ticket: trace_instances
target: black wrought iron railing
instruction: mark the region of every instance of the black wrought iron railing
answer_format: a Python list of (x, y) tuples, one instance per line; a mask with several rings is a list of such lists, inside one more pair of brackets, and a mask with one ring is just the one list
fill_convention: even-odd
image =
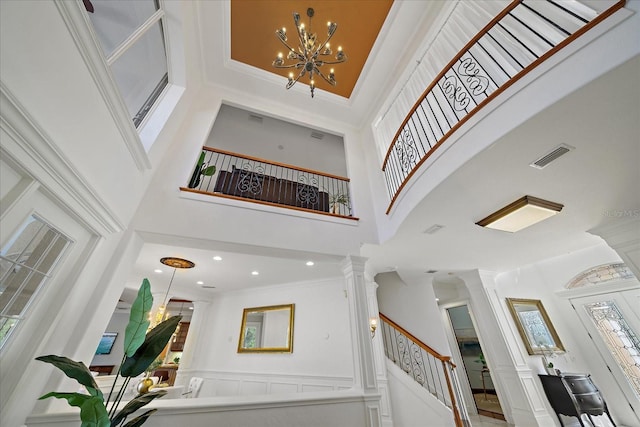
[(456, 365), (451, 362), (450, 356), (443, 356), (384, 315), (379, 313), (382, 335), (386, 356), (435, 397), (452, 410), (456, 427), (466, 427), (470, 426), (468, 414), (462, 395), (456, 371)]
[(499, 94), (565, 46), (625, 5), (625, 0), (603, 0), (596, 5), (602, 9), (597, 11), (578, 1), (544, 0), (515, 0), (479, 32), (443, 69), (421, 95), (397, 131), (389, 148), (382, 166), (391, 200), (387, 212), (388, 213), (406, 183), (430, 155), (452, 135), (459, 127)]
[(329, 215), (357, 219), (353, 216), (349, 186), (349, 179), (321, 172), (245, 155), (207, 147), (203, 148), (187, 186), (179, 189), (186, 191), (242, 200)]

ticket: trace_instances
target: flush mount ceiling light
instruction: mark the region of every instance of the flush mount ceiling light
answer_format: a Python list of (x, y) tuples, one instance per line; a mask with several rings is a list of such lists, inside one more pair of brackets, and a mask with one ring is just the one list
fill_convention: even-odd
[(562, 210), (563, 205), (530, 196), (525, 196), (520, 199), (497, 211), (475, 224), (480, 226), (510, 232), (516, 232), (557, 214)]
[[(293, 17), (297, 32), (299, 45), (296, 50), (287, 43), (286, 28), (276, 29), (276, 34), (280, 42), (285, 46), (288, 51), (286, 58), (281, 51), (273, 62), (274, 68), (290, 68), (298, 70), (297, 77), (293, 72), (289, 73), (286, 89), (290, 89), (300, 78), (308, 74), (312, 99), (315, 89), (314, 74), (318, 75), (331, 85), (335, 87), (336, 83), (333, 67), (327, 76), (319, 69), (325, 65), (339, 64), (346, 61), (347, 58), (339, 45), (334, 61), (320, 59), (332, 55), (332, 51), (329, 42), (337, 29), (337, 23), (328, 21), (327, 26), (328, 37), (323, 43), (319, 42), (316, 34), (311, 32), (311, 19), (314, 15), (314, 8), (307, 8), (307, 14), (309, 21), (309, 29), (305, 29), (304, 23), (300, 23), (300, 15), (295, 11)], [(286, 64), (286, 59), (294, 62)]]

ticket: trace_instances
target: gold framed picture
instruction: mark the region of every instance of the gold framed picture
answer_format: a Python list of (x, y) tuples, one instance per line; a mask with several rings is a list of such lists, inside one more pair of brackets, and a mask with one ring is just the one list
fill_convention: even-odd
[(564, 352), (565, 350), (540, 300), (527, 299), (507, 298), (506, 300), (510, 311), (529, 355), (554, 353), (559, 352)]

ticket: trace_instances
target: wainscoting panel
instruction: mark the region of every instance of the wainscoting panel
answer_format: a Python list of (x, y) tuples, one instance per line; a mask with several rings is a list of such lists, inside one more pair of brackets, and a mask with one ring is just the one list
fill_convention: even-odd
[(270, 392), (271, 394), (288, 393), (294, 393), (298, 392), (298, 385), (294, 383), (286, 383), (272, 382), (271, 385)]
[(331, 386), (327, 385), (315, 385), (303, 384), (302, 387), (302, 392), (311, 392), (326, 391), (330, 391), (335, 390), (335, 388)]
[(199, 397), (263, 395), (320, 392), (350, 390), (353, 386), (353, 377), (329, 377), (310, 375), (265, 374), (261, 373), (208, 371), (202, 370), (187, 370), (178, 372), (178, 377), (175, 384), (188, 384), (191, 377), (200, 377), (204, 379)]
[(255, 395), (268, 394), (268, 383), (261, 381), (243, 381), (241, 385), (242, 395)]

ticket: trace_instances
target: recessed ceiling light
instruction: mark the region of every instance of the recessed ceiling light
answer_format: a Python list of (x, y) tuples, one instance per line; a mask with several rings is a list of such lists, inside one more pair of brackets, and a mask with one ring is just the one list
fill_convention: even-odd
[(312, 261), (307, 261), (306, 264), (308, 266), (313, 266), (314, 264), (314, 262)]
[(529, 196), (525, 196), (497, 211), (475, 224), (485, 227), (510, 232), (516, 232), (557, 214), (562, 210), (564, 205)]
[(195, 307), (191, 306), (187, 308), (190, 310), (194, 310), (194, 308)]
[(162, 270), (160, 269), (155, 269), (154, 272), (157, 273), (162, 273)]
[(438, 298), (435, 299), (437, 303), (438, 302), (441, 300)]
[(199, 285), (203, 285), (205, 283), (202, 281), (197, 281), (196, 283)]
[(259, 275), (259, 272), (257, 271), (252, 271), (251, 274), (255, 276)]
[(215, 256), (214, 255), (213, 260), (217, 261), (221, 261), (223, 259), (219, 256)]

